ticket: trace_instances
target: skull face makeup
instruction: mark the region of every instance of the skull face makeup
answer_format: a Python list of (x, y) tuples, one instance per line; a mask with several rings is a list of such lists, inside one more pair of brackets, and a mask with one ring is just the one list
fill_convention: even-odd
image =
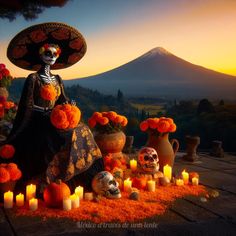
[(138, 155), (138, 162), (141, 167), (143, 170), (143, 171), (148, 173), (153, 174), (157, 173), (159, 170), (159, 160), (158, 155), (155, 149), (150, 147), (145, 147), (141, 149)]
[(103, 172), (99, 172), (93, 179), (92, 183), (92, 187), (95, 193), (102, 195), (108, 198), (120, 198), (121, 196), (121, 194), (119, 188), (118, 189), (119, 185), (117, 181), (116, 181), (111, 173), (107, 171), (101, 171)]
[(39, 51), (40, 57), (45, 64), (48, 65), (53, 65), (56, 61), (59, 56), (61, 51), (58, 45), (52, 44), (45, 44), (45, 45), (41, 47)]

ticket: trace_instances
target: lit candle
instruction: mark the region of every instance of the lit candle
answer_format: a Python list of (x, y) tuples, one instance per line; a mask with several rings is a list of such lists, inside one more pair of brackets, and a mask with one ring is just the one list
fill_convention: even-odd
[(80, 200), (83, 199), (84, 188), (80, 186), (79, 186), (75, 188), (75, 194), (79, 196)]
[(184, 183), (184, 184), (188, 184), (189, 180), (189, 175), (185, 170), (182, 172), (182, 176)]
[(172, 174), (172, 167), (167, 164), (167, 165), (164, 166), (163, 171), (164, 176), (167, 177), (171, 182)]
[(129, 178), (125, 180), (124, 181), (124, 190), (125, 192), (129, 192), (131, 190), (132, 186), (132, 182)]
[(24, 194), (20, 193), (17, 195), (16, 196), (16, 206), (20, 207), (23, 206), (24, 206)]
[(130, 161), (130, 168), (132, 171), (136, 171), (137, 167), (137, 161), (133, 159), (131, 160)]
[(74, 209), (79, 207), (80, 203), (80, 199), (78, 195), (76, 194), (74, 194), (70, 196), (71, 204), (71, 208)]
[(67, 199), (63, 199), (63, 210), (69, 211), (69, 209), (70, 211), (72, 207), (72, 203), (70, 198), (65, 198)]
[(179, 186), (183, 186), (184, 184), (184, 183), (183, 179), (176, 179), (176, 185)]
[(84, 195), (84, 199), (90, 201), (94, 200), (93, 199), (93, 192), (86, 192)]
[(30, 184), (31, 185), (27, 185), (26, 188), (26, 199), (28, 202), (31, 198), (35, 198), (36, 194), (36, 185)]
[(198, 185), (199, 183), (199, 179), (197, 177), (193, 177), (192, 180), (192, 185)]
[(152, 180), (150, 180), (147, 182), (148, 190), (148, 191), (153, 192), (155, 192), (156, 184), (156, 182)]
[(38, 199), (34, 198), (31, 198), (29, 201), (29, 209), (32, 211), (34, 211), (38, 209)]
[(4, 195), (4, 208), (8, 208), (6, 209), (11, 208), (13, 207), (13, 192), (9, 191), (7, 192), (5, 192)]

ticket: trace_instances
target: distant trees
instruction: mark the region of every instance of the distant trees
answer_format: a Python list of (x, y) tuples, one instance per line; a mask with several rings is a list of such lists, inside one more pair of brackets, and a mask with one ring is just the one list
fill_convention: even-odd
[(210, 113), (215, 112), (215, 109), (211, 102), (210, 103), (208, 99), (203, 99), (201, 100), (200, 101), (197, 109), (197, 113), (200, 114), (204, 112)]

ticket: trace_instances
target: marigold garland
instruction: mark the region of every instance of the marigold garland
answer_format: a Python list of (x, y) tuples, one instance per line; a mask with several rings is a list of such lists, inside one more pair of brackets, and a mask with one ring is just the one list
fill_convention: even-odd
[(56, 99), (57, 95), (57, 91), (53, 85), (49, 84), (45, 85), (43, 85), (40, 89), (40, 96), (45, 100), (50, 101), (54, 101)]
[(54, 108), (51, 113), (50, 118), (52, 124), (58, 129), (64, 129), (75, 128), (78, 124), (80, 122), (81, 114), (80, 109), (77, 107), (73, 105), (69, 104), (65, 104), (63, 105), (59, 105)]
[(196, 186), (186, 185), (181, 187), (175, 186), (164, 187), (160, 186), (157, 188), (155, 192), (149, 192), (140, 190), (140, 200), (136, 201), (128, 199), (128, 194), (123, 192), (122, 193), (122, 198), (114, 200), (110, 199), (102, 198), (99, 202), (87, 201), (81, 201), (79, 208), (69, 211), (65, 211), (58, 209), (52, 209), (46, 208), (44, 202), (39, 201), (39, 209), (36, 211), (29, 211), (27, 206), (20, 208), (15, 208), (15, 214), (18, 216), (40, 216), (45, 218), (43, 219), (52, 218), (68, 218), (75, 221), (91, 221), (96, 223), (113, 222), (131, 222), (138, 221), (158, 215), (164, 214), (169, 205), (174, 202), (177, 198), (181, 198), (187, 195), (192, 195), (197, 196), (201, 195), (206, 194), (206, 190), (204, 186)]
[(5, 158), (3, 159), (8, 159), (13, 157), (15, 153), (15, 149), (14, 146), (7, 144), (3, 145), (0, 149), (0, 157)]

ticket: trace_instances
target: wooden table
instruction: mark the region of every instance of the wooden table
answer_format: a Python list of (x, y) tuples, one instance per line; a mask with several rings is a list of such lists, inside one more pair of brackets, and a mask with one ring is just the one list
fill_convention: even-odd
[(181, 157), (184, 153), (178, 153), (175, 163), (175, 171), (179, 172), (185, 168), (187, 171), (197, 171), (200, 175), (200, 179), (201, 183), (210, 189), (215, 189), (221, 193), (219, 197), (212, 199), (207, 202), (201, 202), (198, 197), (185, 197), (174, 202), (164, 215), (151, 218), (139, 223), (131, 225), (127, 224), (123, 229), (120, 224), (104, 224), (101, 228), (97, 228), (95, 224), (87, 225), (89, 228), (79, 222), (74, 222), (67, 219), (49, 219), (45, 220), (39, 217), (15, 217), (11, 210), (0, 209), (0, 236), (14, 235), (25, 236), (30, 235), (34, 236), (39, 235), (71, 235), (96, 235), (112, 235), (165, 235), (236, 235), (236, 156), (227, 155), (223, 158), (212, 157), (201, 152), (199, 161), (192, 163), (184, 162)]

